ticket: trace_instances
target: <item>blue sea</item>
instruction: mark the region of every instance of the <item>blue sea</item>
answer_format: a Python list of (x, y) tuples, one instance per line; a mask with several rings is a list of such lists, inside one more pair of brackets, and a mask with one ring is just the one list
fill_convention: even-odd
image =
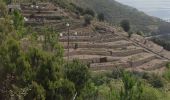
[(146, 13), (151, 16), (154, 16), (162, 19), (168, 21), (170, 21), (170, 0), (115, 0), (117, 1), (124, 4), (137, 8), (137, 9)]

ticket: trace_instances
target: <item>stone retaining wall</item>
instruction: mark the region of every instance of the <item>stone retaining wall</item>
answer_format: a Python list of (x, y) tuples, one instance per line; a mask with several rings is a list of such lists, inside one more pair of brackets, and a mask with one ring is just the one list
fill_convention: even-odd
[(156, 58), (155, 54), (154, 56), (149, 56), (151, 57), (146, 58), (136, 61), (133, 62), (129, 62), (132, 67), (136, 67), (141, 65), (152, 60)]
[[(111, 49), (122, 48), (133, 45), (133, 43), (119, 44), (111, 45), (101, 44), (97, 44), (93, 43), (95, 44), (89, 43), (91, 44), (88, 43), (86, 44), (78, 44), (78, 46), (76, 47), (81, 48), (97, 48), (95, 49), (102, 48)], [(70, 43), (69, 47), (71, 48), (75, 48), (75, 44), (77, 43), (73, 44), (75, 43)], [(66, 50), (68, 48), (67, 44), (63, 44), (63, 46)]]

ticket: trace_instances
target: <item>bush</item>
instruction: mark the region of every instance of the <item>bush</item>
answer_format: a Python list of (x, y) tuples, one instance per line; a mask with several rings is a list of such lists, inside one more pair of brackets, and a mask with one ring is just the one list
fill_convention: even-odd
[(163, 76), (166, 80), (170, 81), (170, 69), (168, 69), (168, 70), (164, 72)]
[(122, 80), (123, 84), (123, 88), (121, 90), (119, 95), (119, 99), (117, 100), (140, 100), (141, 96), (143, 92), (143, 87), (141, 82), (139, 81), (132, 75), (127, 72), (123, 72)]
[(88, 69), (85, 65), (81, 64), (78, 60), (74, 60), (74, 61), (70, 63), (65, 66), (65, 72), (64, 70), (65, 74), (65, 77), (66, 75), (67, 79), (74, 83), (75, 85), (76, 90), (78, 93), (79, 94), (81, 90), (85, 87), (86, 84), (89, 79), (89, 75), (90, 77)]
[(92, 16), (90, 15), (85, 15), (84, 18), (84, 25), (86, 26), (91, 24)]
[(123, 69), (115, 68), (112, 72), (112, 76), (114, 79), (118, 79), (122, 77), (123, 75)]
[(162, 88), (164, 86), (164, 82), (162, 78), (159, 76), (155, 74), (152, 74), (148, 81), (149, 81), (149, 82), (153, 87), (158, 88)]
[(147, 87), (149, 86), (146, 87), (146, 86), (143, 88), (143, 92), (140, 100), (159, 100), (160, 95), (161, 97), (161, 92), (160, 92), (157, 90), (151, 87)]
[(128, 20), (122, 20), (120, 24), (122, 28), (123, 28), (125, 32), (129, 32), (130, 28), (130, 24)]
[(88, 8), (84, 11), (84, 15), (86, 15), (87, 14), (93, 16), (91, 17), (95, 17), (95, 13), (92, 9)]
[(99, 21), (104, 21), (105, 19), (104, 15), (105, 14), (101, 13), (100, 14), (99, 13), (97, 17)]

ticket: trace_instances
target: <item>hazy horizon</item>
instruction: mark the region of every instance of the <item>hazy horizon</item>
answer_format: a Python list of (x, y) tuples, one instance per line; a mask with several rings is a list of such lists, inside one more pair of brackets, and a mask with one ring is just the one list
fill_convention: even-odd
[(170, 19), (170, 0), (115, 0), (117, 1), (124, 4), (137, 8), (137, 9), (146, 13), (149, 15), (153, 16), (158, 17), (165, 20)]

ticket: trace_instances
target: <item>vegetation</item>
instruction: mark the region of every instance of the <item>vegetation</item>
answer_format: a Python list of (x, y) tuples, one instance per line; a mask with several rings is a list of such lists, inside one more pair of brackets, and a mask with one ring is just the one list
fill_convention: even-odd
[[(125, 19), (129, 20), (130, 24), (131, 23), (132, 29), (134, 32), (138, 32), (136, 31), (140, 30), (146, 35), (161, 33), (166, 33), (168, 32), (164, 31), (164, 28), (169, 31), (169, 27), (168, 27), (170, 24), (163, 21), (158, 18), (153, 17), (149, 16), (142, 12), (141, 12), (134, 8), (121, 4), (114, 0), (73, 0), (71, 1), (81, 7), (85, 8), (89, 8), (93, 10), (97, 13), (99, 14), (102, 13), (105, 15), (105, 20), (112, 24), (117, 25), (119, 25), (120, 22)], [(167, 27), (164, 27), (165, 26)]]
[(124, 30), (125, 32), (129, 32), (130, 28), (130, 22), (127, 20), (122, 20), (120, 24), (120, 25)]
[(91, 24), (92, 16), (90, 15), (85, 15), (84, 22), (85, 27), (86, 26)]
[(152, 41), (159, 45), (160, 45), (165, 49), (170, 51), (170, 43), (169, 39), (170, 37), (168, 36), (162, 36), (164, 37), (152, 38)]
[[(11, 16), (6, 13), (2, 16), (0, 27), (0, 99), (3, 100), (72, 100), (75, 96), (75, 100), (169, 100), (168, 96), (165, 95), (169, 93), (164, 92), (164, 87), (168, 85), (163, 81), (169, 81), (169, 72), (166, 72), (163, 77), (159, 76), (155, 76), (150, 74), (144, 74), (142, 77), (133, 73), (124, 71), (123, 69), (116, 68), (110, 73), (100, 73), (91, 72), (88, 67), (77, 60), (72, 61), (68, 62), (64, 61), (63, 56), (63, 50), (62, 46), (58, 43), (58, 34), (53, 28), (47, 27), (41, 30), (41, 34), (44, 39), (39, 41), (40, 34), (32, 30), (28, 27), (24, 27), (23, 18), (19, 11), (15, 11)], [(7, 9), (1, 9), (2, 12), (6, 12)], [(19, 35), (23, 33), (29, 33), (21, 36)], [(5, 8), (5, 4), (3, 2), (4, 8)], [(10, 22), (13, 21), (13, 23)]]
[(100, 15), (99, 13), (97, 17), (99, 21), (104, 21), (105, 19), (105, 17), (103, 13), (100, 13)]

